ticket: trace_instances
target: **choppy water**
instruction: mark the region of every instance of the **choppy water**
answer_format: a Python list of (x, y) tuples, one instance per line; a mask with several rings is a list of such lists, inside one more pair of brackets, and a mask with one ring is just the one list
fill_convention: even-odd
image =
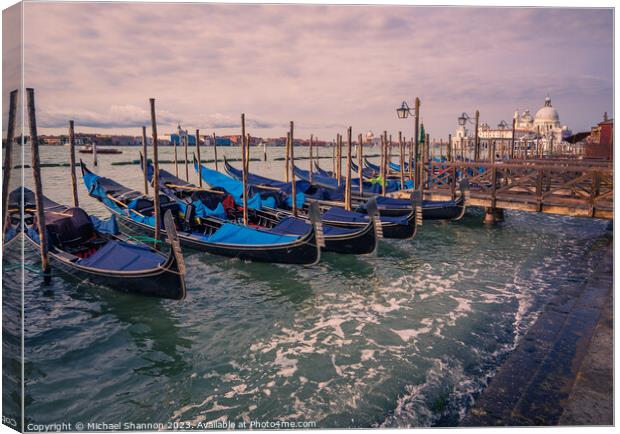
[[(25, 394), (27, 423), (82, 422), (128, 422), (147, 423), (229, 421), (308, 421), (319, 427), (345, 427), (454, 425), (555, 293), (583, 283), (591, 271), (590, 253), (609, 236), (605, 222), (511, 212), (506, 213), (506, 223), (495, 227), (483, 226), (481, 216), (469, 215), (457, 223), (425, 223), (413, 241), (382, 241), (377, 256), (346, 256), (326, 253), (321, 263), (311, 268), (250, 263), (187, 252), (188, 299), (179, 303), (122, 294), (56, 276), (51, 286), (43, 286), (39, 274), (25, 271)], [(138, 158), (138, 149), (126, 149), (122, 156), (100, 156), (97, 171), (139, 189), (142, 183), (138, 166), (110, 166), (110, 162)], [(44, 168), (45, 194), (60, 202), (71, 202), (67, 168)], [(10, 258), (5, 258), (4, 309), (14, 315), (20, 298), (17, 270), (10, 272)], [(6, 354), (19, 348), (19, 325), (5, 328), (5, 366), (18, 366), (18, 359)], [(283, 150), (269, 149), (269, 163), (252, 163), (252, 170), (266, 175), (282, 177), (282, 162), (271, 160)], [(106, 210), (87, 195), (80, 184), (80, 204), (90, 212), (106, 217)], [(66, 148), (43, 147), (41, 156), (45, 162), (66, 161)], [(5, 388), (4, 401), (19, 398), (18, 391)], [(219, 153), (238, 158), (239, 148), (221, 149)], [(37, 268), (38, 264), (30, 255), (26, 265)], [(170, 158), (171, 149), (163, 149), (161, 159)], [(331, 168), (331, 160), (322, 160), (324, 168)], [(203, 152), (203, 158), (211, 158), (211, 149)], [(262, 156), (262, 149), (254, 149), (253, 156)]]

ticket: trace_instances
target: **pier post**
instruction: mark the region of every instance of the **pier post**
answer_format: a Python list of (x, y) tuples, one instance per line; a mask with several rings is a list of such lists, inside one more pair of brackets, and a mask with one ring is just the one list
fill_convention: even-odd
[(144, 162), (143, 172), (144, 190), (145, 195), (148, 195), (148, 183), (147, 164), (148, 160), (147, 149), (146, 126), (142, 126), (142, 147)]
[(425, 143), (426, 153), (426, 157), (424, 161), (425, 165), (427, 161), (429, 161), (429, 165), (427, 173), (427, 178), (426, 185), (427, 183), (427, 188), (430, 188), (431, 176), (432, 165), (433, 165), (432, 161), (430, 161), (430, 134), (426, 134)]
[(422, 191), (421, 182), (421, 168), (419, 144), (419, 124), (420, 104), (420, 100), (417, 96), (415, 99), (415, 107), (414, 111), (415, 117), (415, 123), (414, 136), (415, 144), (414, 148), (415, 162), (415, 179), (414, 183), (416, 189)]
[[(198, 160), (201, 161), (200, 142), (200, 138), (199, 129), (196, 129), (196, 135), (195, 133), (196, 143), (196, 151)], [(199, 187), (203, 188), (202, 187), (202, 178), (199, 173), (198, 179), (199, 181)], [(186, 159), (186, 165), (188, 164), (187, 157)], [(201, 162), (200, 164), (199, 162), (199, 168), (200, 166)], [(206, 144), (206, 139), (205, 142)]]
[(71, 182), (74, 207), (79, 207), (79, 201), (77, 189), (77, 182), (75, 170), (75, 166), (76, 162), (75, 157), (75, 148), (74, 125), (74, 121), (70, 119), (69, 124), (69, 140), (70, 158), (70, 162)]
[(290, 151), (290, 143), (291, 139), (290, 132), (291, 131), (287, 132), (287, 138), (285, 148), (285, 178), (287, 183), (290, 182), (290, 163), (289, 159)]
[(219, 172), (218, 165), (217, 144), (216, 138), (216, 134), (214, 131), (212, 134), (213, 140), (214, 154), (215, 170)]
[(93, 164), (96, 168), (98, 166), (97, 147), (97, 143), (95, 139), (92, 143), (93, 162)]
[(351, 186), (352, 182), (351, 177), (352, 147), (352, 128), (353, 127), (349, 126), (347, 132), (347, 155), (346, 174), (345, 197), (345, 208), (350, 211), (352, 207), (351, 204), (351, 196), (352, 190)]
[(447, 151), (447, 160), (448, 162), (452, 162), (453, 161), (452, 156), (452, 139), (451, 132), (448, 136)]
[(247, 137), (246, 146), (246, 150), (245, 148), (246, 154), (246, 169), (249, 175), (250, 154), (250, 150), (251, 136), (248, 132), (246, 136)]
[(384, 131), (383, 136), (383, 150), (382, 154), (383, 154), (381, 170), (382, 175), (381, 176), (382, 195), (385, 196), (386, 192), (387, 165), (387, 156), (388, 142), (387, 131)]
[(155, 106), (155, 98), (150, 98), (151, 123), (152, 127), (153, 155), (154, 172), (153, 179), (153, 196), (155, 220), (154, 236), (155, 240), (155, 247), (158, 248), (158, 241), (160, 240), (161, 222), (161, 213), (159, 191), (159, 172), (158, 149), (158, 143), (157, 130)]
[(414, 162), (413, 151), (413, 139), (411, 139), (408, 144), (408, 171), (409, 179), (413, 181), (413, 166)]
[(290, 150), (291, 170), (292, 192), (292, 203), (293, 215), (297, 216), (296, 186), (295, 177), (295, 172), (294, 149), (294, 122), (290, 120)]
[(309, 177), (311, 183), (312, 181), (313, 175), (313, 134), (310, 135), (309, 148)]
[(405, 174), (404, 157), (404, 144), (401, 131), (400, 130), (398, 134), (399, 136), (399, 149), (400, 157), (399, 161), (400, 167), (400, 189), (403, 190), (405, 186), (405, 179), (404, 172)]
[(476, 110), (475, 117), (475, 141), (474, 158), (475, 162), (478, 162), (480, 157), (480, 151), (479, 130), (479, 110)]
[[(179, 174), (178, 171), (178, 163), (177, 146), (176, 141), (173, 140), (173, 149), (174, 159), (175, 171), (175, 175), (178, 179)], [(179, 145), (180, 143), (181, 137), (180, 130), (180, 126), (179, 129), (179, 135), (178, 133), (179, 141)]]
[(5, 229), (9, 221), (8, 214), (8, 201), (10, 176), (12, 168), (12, 151), (15, 133), (15, 129), (17, 108), (17, 98), (18, 90), (14, 90), (10, 92), (9, 101), (9, 108), (7, 130), (7, 135), (5, 151), (5, 158), (3, 164), (2, 208), (3, 226), (3, 239), (4, 241)]
[(35, 185), (35, 199), (39, 240), (39, 247), (42, 266), (42, 270), (44, 277), (44, 283), (49, 284), (51, 277), (51, 272), (48, 257), (48, 244), (43, 201), (43, 194), (40, 164), (39, 146), (36, 121), (34, 90), (33, 88), (27, 88), (27, 104), (29, 123), (29, 131), (31, 147), (33, 176)]
[(262, 142), (263, 146), (263, 161), (266, 162), (267, 160), (266, 143), (265, 141)]
[(509, 157), (511, 160), (514, 159), (515, 137), (516, 121), (517, 120), (513, 118), (512, 125), (511, 145), (510, 150)]
[(245, 115), (243, 112), (241, 115), (241, 126), (242, 132), (241, 136), (242, 170), (243, 168), (242, 177), (242, 185), (243, 191), (242, 195), (243, 205), (243, 222), (247, 227), (248, 221), (248, 211), (247, 206), (248, 202), (247, 175), (247, 169), (246, 160), (247, 156), (245, 147), (246, 145), (245, 122)]
[(337, 140), (338, 144), (337, 155), (337, 184), (339, 188), (341, 186), (342, 168), (342, 135), (338, 134)]
[(363, 178), (362, 174), (363, 148), (363, 136), (364, 135), (360, 134), (358, 136), (359, 146), (357, 154), (358, 166), (359, 189), (360, 196), (362, 196), (363, 192)]
[(188, 159), (188, 155), (189, 135), (185, 135), (184, 138), (184, 163), (185, 167), (186, 181), (189, 182), (189, 174)]
[(332, 142), (332, 174), (335, 174), (336, 170), (336, 147), (335, 142)]

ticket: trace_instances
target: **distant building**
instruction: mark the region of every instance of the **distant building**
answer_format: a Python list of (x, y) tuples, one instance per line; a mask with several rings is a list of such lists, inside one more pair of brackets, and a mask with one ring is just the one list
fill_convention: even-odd
[(590, 136), (586, 142), (585, 149), (585, 156), (589, 158), (601, 158), (609, 160), (613, 160), (613, 134), (614, 124), (613, 119), (607, 119), (607, 113), (605, 113), (603, 121), (599, 123), (594, 127), (592, 127)]
[[(525, 110), (521, 113), (517, 110), (514, 114), (515, 130), (514, 139), (518, 147), (524, 147), (539, 139), (544, 153), (549, 153), (558, 145), (562, 144), (565, 138), (570, 136), (571, 132), (566, 125), (561, 125), (558, 112), (552, 105), (550, 97), (547, 96), (543, 105), (532, 118), (529, 110)], [(486, 123), (480, 123), (477, 137), (484, 141), (495, 140), (503, 141), (512, 140), (512, 124), (502, 123), (496, 128), (491, 127)], [(452, 138), (452, 144), (458, 146), (462, 144), (466, 148), (472, 148), (475, 141), (466, 126), (459, 126)]]

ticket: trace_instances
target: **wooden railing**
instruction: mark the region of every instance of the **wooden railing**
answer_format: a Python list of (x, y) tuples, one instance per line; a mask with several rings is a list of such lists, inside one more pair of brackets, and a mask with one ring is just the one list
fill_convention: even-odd
[(550, 159), (548, 160), (514, 160), (492, 163), (458, 162), (430, 162), (426, 164), (422, 173), (423, 186), (425, 198), (433, 200), (444, 200), (454, 198), (458, 193), (458, 183), (466, 178), (469, 182), (468, 205), (491, 208), (512, 209), (594, 218), (613, 219), (613, 163), (600, 161), (584, 161), (572, 159)]

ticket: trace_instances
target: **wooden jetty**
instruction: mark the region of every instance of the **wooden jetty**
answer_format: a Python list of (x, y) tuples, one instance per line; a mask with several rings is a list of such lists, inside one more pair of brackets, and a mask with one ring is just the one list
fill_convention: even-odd
[[(444, 162), (428, 161), (423, 165), (423, 197), (428, 200), (449, 200), (455, 197), (458, 182), (465, 179), (469, 180), (469, 192), (466, 199), (466, 205), (486, 208), (488, 220), (501, 220), (504, 208), (516, 210), (613, 220), (613, 162), (570, 159), (529, 159), (488, 162)], [(395, 197), (407, 197), (411, 192), (406, 190), (390, 194)]]

